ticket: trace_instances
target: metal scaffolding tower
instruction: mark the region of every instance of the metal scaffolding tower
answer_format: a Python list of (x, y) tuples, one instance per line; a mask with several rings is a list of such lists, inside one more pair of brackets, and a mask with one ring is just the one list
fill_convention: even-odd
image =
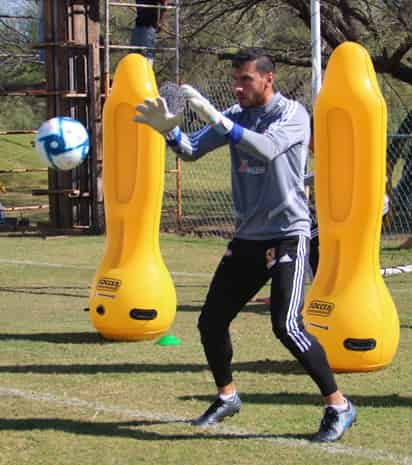
[[(175, 80), (176, 84), (180, 84), (180, 0), (175, 0), (172, 4), (164, 5), (150, 5), (141, 3), (137, 0), (134, 3), (104, 0), (104, 19), (105, 29), (103, 45), (104, 51), (103, 79), (104, 85), (104, 94), (106, 98), (110, 90), (110, 77), (111, 61), (110, 52), (113, 50), (127, 50), (131, 52), (138, 52), (149, 48), (147, 47), (111, 43), (111, 39), (110, 21), (112, 14), (111, 7), (125, 8), (126, 7), (137, 9), (138, 8), (156, 8), (164, 10), (172, 10), (175, 14), (174, 18), (175, 28), (175, 47), (155, 47), (154, 51), (164, 53), (175, 53)], [(180, 230), (182, 218), (181, 167), (181, 160), (176, 157), (176, 168), (165, 172), (176, 176), (176, 217), (177, 229)]]
[[(48, 118), (60, 115), (71, 116), (83, 122), (91, 134), (91, 150), (86, 162), (76, 169), (69, 172), (49, 171), (49, 185), (47, 190), (35, 194), (48, 195), (50, 208), (50, 224), (53, 228), (67, 230), (76, 228), (95, 233), (104, 232), (104, 217), (102, 183), (102, 110), (104, 99), (110, 91), (110, 50), (138, 51), (147, 48), (135, 46), (110, 43), (111, 33), (110, 29), (111, 7), (150, 7), (144, 4), (93, 0), (44, 0), (44, 9), (45, 41), (35, 47), (46, 50), (46, 73), (47, 89), (43, 92), (47, 100)], [(175, 79), (178, 84), (180, 63), (179, 50), (179, 19), (180, 7), (179, 0), (170, 5), (155, 7), (175, 11), (175, 47), (156, 47), (155, 51), (175, 53)], [(177, 170), (170, 170), (177, 175), (178, 202), (176, 208), (178, 225), (181, 217), (180, 172), (180, 162), (176, 160)], [(100, 13), (104, 11), (104, 21), (105, 27), (103, 44), (100, 37)], [(103, 49), (103, 67), (101, 63), (101, 49)]]

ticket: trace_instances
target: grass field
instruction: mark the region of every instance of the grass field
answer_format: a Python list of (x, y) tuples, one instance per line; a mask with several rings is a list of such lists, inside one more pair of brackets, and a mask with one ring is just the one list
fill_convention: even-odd
[[(393, 363), (384, 370), (371, 373), (337, 375), (339, 385), (356, 403), (359, 413), (358, 422), (338, 444), (322, 446), (309, 442), (310, 436), (317, 429), (322, 410), (317, 389), (291, 357), (272, 336), (267, 307), (250, 303), (232, 325), (232, 334), (235, 351), (234, 375), (244, 403), (241, 414), (209, 430), (197, 430), (186, 422), (201, 413), (212, 399), (214, 392), (213, 384), (205, 363), (196, 327), (197, 318), (213, 271), (225, 247), (225, 241), (190, 239), (164, 234), (161, 238), (162, 253), (174, 279), (178, 297), (177, 319), (169, 332), (183, 340), (180, 346), (161, 347), (153, 341), (130, 343), (111, 343), (100, 338), (83, 310), (88, 304), (88, 288), (104, 248), (103, 237), (78, 237), (46, 239), (31, 237), (0, 237), (1, 313), (0, 349), (0, 465), (122, 465), (137, 464), (160, 465), (256, 465), (357, 464), (412, 464), (412, 369), (411, 365), (412, 341), (411, 274), (398, 275), (385, 280), (398, 307), (401, 324), (401, 337), (399, 351)], [(395, 249), (384, 249), (381, 260), (412, 264), (412, 251), (399, 252)]]

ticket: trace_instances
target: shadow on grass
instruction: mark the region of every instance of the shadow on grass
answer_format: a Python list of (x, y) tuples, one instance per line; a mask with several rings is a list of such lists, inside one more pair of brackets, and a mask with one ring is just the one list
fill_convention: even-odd
[[(262, 302), (258, 303), (250, 302), (240, 311), (240, 314), (253, 313), (258, 315), (262, 315), (266, 316), (270, 318), (270, 312), (269, 305)], [(202, 305), (182, 305), (177, 308), (177, 312), (193, 312), (200, 313)], [(412, 329), (412, 325), (408, 322), (405, 323), (401, 322), (400, 327), (402, 329)]]
[(41, 342), (45, 342), (57, 344), (118, 344), (122, 342), (115, 341), (111, 341), (104, 339), (98, 332), (67, 332), (65, 333), (18, 333), (14, 334), (8, 333), (0, 333), (0, 341), (20, 341), (18, 340)]
[[(316, 394), (298, 393), (288, 393), (241, 393), (241, 398), (244, 403), (249, 404), (291, 405), (321, 405), (321, 400), (320, 395)], [(385, 395), (357, 395), (349, 396), (351, 401), (358, 407), (382, 407), (386, 408), (401, 407), (412, 407), (412, 397), (407, 397), (394, 394), (389, 394)], [(192, 401), (194, 400), (203, 401), (208, 404), (214, 401), (215, 397), (210, 395), (191, 395), (189, 396), (181, 396), (178, 400), (187, 400)]]
[(0, 292), (18, 294), (25, 294), (62, 296), (65, 297), (88, 298), (88, 294), (76, 294), (71, 292), (67, 292), (66, 289), (71, 290), (87, 291), (87, 286), (56, 286), (58, 287), (50, 286), (41, 286), (19, 287), (0, 287)]
[[(259, 314), (270, 315), (269, 306), (265, 304), (261, 303), (248, 303), (240, 312), (240, 314), (245, 313), (254, 313)], [(199, 313), (203, 305), (180, 305), (177, 310), (179, 312), (195, 312)]]
[[(108, 373), (192, 373), (205, 371), (209, 369), (206, 364), (153, 364), (131, 363), (124, 363), (120, 364), (82, 364), (60, 365), (56, 364), (38, 365), (18, 365), (0, 366), (0, 373), (20, 373), (57, 374), (85, 374)], [(258, 361), (232, 363), (233, 372), (248, 372), (265, 374), (274, 373), (286, 375), (304, 375), (305, 373), (298, 363), (294, 361), (284, 360), (280, 361), (272, 360), (264, 360)]]
[(308, 440), (313, 436), (309, 434), (299, 434), (295, 435), (287, 434), (283, 435), (233, 432), (228, 433), (216, 431), (214, 427), (200, 430), (194, 427), (193, 432), (183, 434), (178, 434), (174, 433), (170, 434), (138, 430), (134, 428), (167, 424), (176, 424), (181, 423), (189, 425), (189, 420), (172, 420), (163, 421), (159, 420), (151, 421), (105, 422), (90, 422), (52, 418), (29, 418), (27, 419), (0, 419), (0, 431), (12, 430), (13, 431), (43, 431), (47, 430), (58, 431), (62, 431), (73, 434), (127, 438), (139, 440), (157, 441), (162, 440), (191, 440), (198, 439), (219, 440), (223, 439), (230, 440), (248, 440), (255, 439), (260, 440), (264, 439), (273, 441), (285, 439), (298, 440)]
[[(88, 285), (84, 286), (48, 286), (26, 286), (22, 287), (0, 286), (0, 292), (15, 294), (48, 295), (82, 298), (88, 298), (90, 288)], [(175, 288), (207, 288), (207, 285), (197, 284), (176, 284)], [(201, 307), (190, 307), (190, 310), (183, 306), (178, 309), (185, 311), (200, 311)], [(85, 291), (87, 294), (78, 294), (67, 292), (67, 290), (80, 291)]]

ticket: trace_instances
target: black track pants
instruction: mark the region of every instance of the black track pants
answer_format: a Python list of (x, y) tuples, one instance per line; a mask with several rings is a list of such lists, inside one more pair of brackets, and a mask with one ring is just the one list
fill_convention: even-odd
[(333, 374), (328, 364), (324, 350), (316, 339), (304, 329), (301, 312), (303, 307), (304, 279), (306, 270), (308, 239), (300, 236), (281, 240), (261, 241), (254, 241), (235, 239), (231, 242), (216, 271), (210, 286), (206, 301), (202, 309), (198, 325), (207, 360), (217, 386), (222, 387), (232, 382), (231, 362), (233, 353), (229, 330), (230, 323), (242, 308), (262, 287), (271, 278), (271, 317), (273, 331), (277, 337), (299, 361), (318, 386), (323, 396), (327, 396), (337, 390)]
[(310, 244), (310, 248), (309, 261), (311, 274), (313, 279), (316, 274), (318, 268), (319, 260), (319, 237), (320, 236), (316, 235), (311, 237)]

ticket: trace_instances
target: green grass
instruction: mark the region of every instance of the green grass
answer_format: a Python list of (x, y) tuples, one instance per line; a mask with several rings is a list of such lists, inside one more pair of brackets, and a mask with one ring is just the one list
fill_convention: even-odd
[[(178, 297), (178, 313), (170, 332), (183, 340), (181, 345), (168, 348), (160, 347), (153, 341), (130, 343), (113, 343), (102, 340), (96, 332), (83, 308), (87, 307), (89, 286), (104, 249), (104, 239), (100, 237), (59, 238), (46, 240), (38, 238), (0, 238), (1, 325), (0, 340), (0, 465), (114, 465), (142, 464), (156, 465), (265, 464), (298, 465), (331, 463), (345, 465), (412, 464), (411, 428), (412, 386), (411, 351), (412, 337), (411, 274), (399, 275), (386, 280), (399, 312), (401, 324), (401, 340), (396, 358), (387, 369), (371, 373), (337, 375), (338, 385), (358, 404), (359, 423), (347, 433), (343, 441), (335, 446), (314, 446), (306, 440), (317, 428), (321, 413), (321, 403), (316, 387), (271, 334), (269, 316), (265, 305), (249, 304), (233, 323), (232, 334), (235, 351), (234, 375), (244, 403), (241, 414), (213, 429), (200, 431), (181, 421), (194, 417), (204, 410), (214, 395), (213, 383), (205, 362), (195, 324), (213, 271), (226, 247), (223, 240), (185, 238), (163, 234), (160, 247), (166, 263), (173, 275)], [(412, 252), (391, 249), (389, 260), (412, 262)], [(266, 288), (259, 295), (267, 295)]]

